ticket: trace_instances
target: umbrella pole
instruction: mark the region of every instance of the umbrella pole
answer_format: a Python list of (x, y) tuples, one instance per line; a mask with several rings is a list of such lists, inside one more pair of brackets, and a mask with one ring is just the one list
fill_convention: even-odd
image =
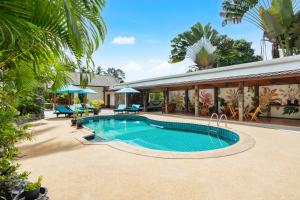
[(123, 93), (125, 94), (125, 104), (127, 108), (127, 93)]

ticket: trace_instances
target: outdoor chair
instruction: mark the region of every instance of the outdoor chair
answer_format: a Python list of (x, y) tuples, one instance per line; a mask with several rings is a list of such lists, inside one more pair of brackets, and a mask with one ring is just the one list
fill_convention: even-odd
[(129, 108), (125, 110), (130, 113), (131, 112), (138, 113), (141, 109), (140, 110), (140, 105), (136, 104), (134, 104)]
[(77, 112), (82, 115), (84, 113), (84, 109), (81, 104), (76, 104), (76, 106), (74, 105), (70, 105), (69, 108), (70, 109), (74, 112), (73, 113)]
[(249, 113), (251, 117), (251, 121), (257, 121), (258, 120), (257, 117), (258, 115), (261, 111), (260, 106), (258, 106), (255, 111), (254, 113)]
[(72, 110), (66, 106), (62, 105), (55, 105), (55, 110), (54, 114), (58, 115), (57, 116), (57, 118), (60, 114), (64, 114), (64, 115), (69, 117), (74, 114), (73, 110)]
[(114, 109), (114, 113), (122, 113), (126, 111), (126, 105), (124, 104), (119, 104), (117, 109)]
[(231, 119), (237, 119), (238, 115), (234, 108), (231, 106), (229, 106), (229, 110), (231, 115)]

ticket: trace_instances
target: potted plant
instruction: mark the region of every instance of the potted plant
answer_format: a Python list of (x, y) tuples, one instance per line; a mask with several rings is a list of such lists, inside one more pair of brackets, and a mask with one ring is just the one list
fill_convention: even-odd
[(77, 129), (79, 129), (83, 127), (82, 124), (83, 124), (83, 120), (82, 119), (78, 119), (76, 123)]
[(28, 183), (25, 187), (24, 191), (24, 195), (26, 200), (33, 200), (38, 198), (40, 191), (42, 178), (44, 177), (40, 176), (39, 175), (37, 182), (32, 183)]
[(73, 115), (73, 119), (72, 117), (71, 122), (72, 126), (76, 126), (78, 118), (79, 118), (79, 114), (77, 110), (75, 110)]
[(98, 115), (100, 111), (103, 104), (104, 104), (103, 100), (93, 100), (90, 102), (93, 107), (93, 109), (94, 115)]
[(72, 117), (71, 122), (72, 126), (76, 126), (78, 118), (79, 118), (78, 106), (76, 105), (80, 104), (80, 99), (77, 97), (75, 97), (74, 102), (75, 103), (74, 108), (73, 119)]

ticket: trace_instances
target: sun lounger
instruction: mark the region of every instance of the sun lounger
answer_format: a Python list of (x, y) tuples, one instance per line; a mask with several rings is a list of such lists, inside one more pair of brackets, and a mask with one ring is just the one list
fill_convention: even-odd
[(130, 113), (131, 112), (137, 113), (138, 112), (141, 110), (140, 107), (140, 105), (136, 104), (134, 104), (129, 108), (125, 110)]
[(53, 113), (57, 115), (57, 118), (60, 114), (64, 114), (64, 115), (69, 117), (74, 114), (73, 110), (72, 110), (66, 106), (62, 105), (56, 105), (55, 108), (55, 112)]
[(122, 113), (126, 111), (126, 105), (124, 104), (119, 104), (117, 109), (114, 109), (114, 113)]

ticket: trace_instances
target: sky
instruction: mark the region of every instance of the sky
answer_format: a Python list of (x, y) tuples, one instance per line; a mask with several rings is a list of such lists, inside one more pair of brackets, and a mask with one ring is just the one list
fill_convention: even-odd
[(189, 59), (177, 64), (169, 64), (168, 60), (170, 53), (170, 41), (180, 33), (186, 31), (197, 22), (204, 24), (210, 23), (220, 34), (226, 34), (230, 37), (236, 39), (245, 39), (252, 42), (252, 47), (256, 50), (256, 54), (260, 54), (260, 41), (262, 37), (262, 32), (255, 26), (246, 22), (236, 25), (228, 25), (222, 28), (222, 18), (218, 15), (221, 11), (221, 6), (222, 0), (108, 0), (102, 14), (107, 27), (107, 34), (104, 42), (94, 54), (93, 58), (96, 66), (100, 66), (105, 69), (109, 67), (121, 68), (126, 73), (126, 82), (149, 78), (186, 72), (192, 63)]

